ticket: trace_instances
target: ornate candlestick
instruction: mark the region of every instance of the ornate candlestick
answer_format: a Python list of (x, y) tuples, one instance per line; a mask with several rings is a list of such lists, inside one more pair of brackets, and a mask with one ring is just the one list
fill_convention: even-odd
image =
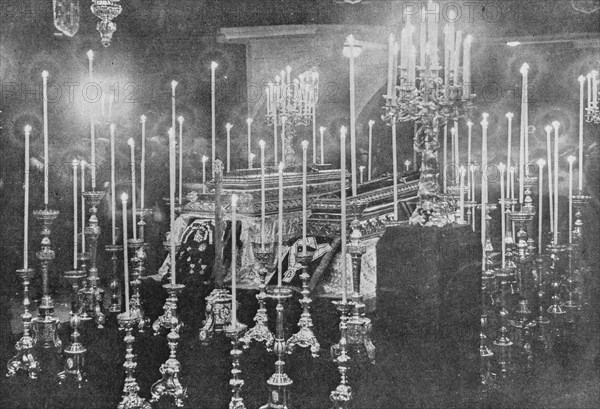
[(477, 202), (473, 201), (466, 201), (464, 202), (466, 210), (468, 224), (472, 225), (473, 223), (473, 219), (475, 216), (475, 210), (477, 207)]
[(41, 343), (43, 348), (56, 348), (58, 353), (61, 350), (62, 344), (57, 332), (59, 320), (54, 317), (54, 304), (49, 291), (48, 278), (50, 264), (55, 257), (55, 253), (51, 248), (51, 243), (50, 238), (51, 232), (50, 228), (55, 219), (58, 217), (59, 211), (45, 209), (32, 212), (34, 216), (43, 223), (42, 230), (41, 250), (36, 253), (36, 257), (40, 260), (40, 264), (42, 275), (42, 288), (43, 294), (41, 302), (39, 306), (39, 316), (33, 319), (34, 344)]
[[(347, 314), (350, 309), (350, 304), (339, 301), (335, 301), (336, 308), (340, 311), (340, 339), (339, 343), (332, 347), (332, 355), (337, 363), (339, 372), (341, 377), (340, 383), (335, 390), (330, 393), (330, 399), (334, 405), (334, 409), (347, 409), (348, 405), (352, 398), (352, 389), (348, 383), (346, 374), (349, 368), (348, 362), (350, 358), (347, 354)], [(337, 347), (335, 352), (333, 347)]]
[(533, 201), (531, 196), (533, 187), (536, 183), (538, 179), (534, 176), (526, 176), (523, 181), (524, 191), (524, 203), (521, 209), (521, 212), (525, 212), (531, 214), (532, 218), (527, 225), (527, 238), (526, 242), (527, 246), (527, 255), (531, 256), (536, 253), (537, 247), (534, 238), (534, 234), (531, 233), (532, 225), (531, 221), (532, 221), (537, 209), (533, 206)]
[(528, 318), (532, 311), (529, 308), (527, 299), (520, 299), (519, 302), (519, 309), (514, 313), (519, 317), (515, 320), (508, 320), (511, 327), (515, 328), (515, 332), (517, 335), (517, 341), (519, 345), (527, 350), (528, 349), (526, 345), (527, 344), (526, 339), (530, 329), (535, 326), (535, 321), (529, 321)]
[(203, 326), (199, 331), (199, 338), (201, 342), (208, 343), (214, 334), (223, 332), (224, 328), (231, 320), (231, 315), (232, 297), (226, 289), (214, 289), (206, 298), (206, 303), (205, 320), (202, 321)]
[(123, 253), (123, 245), (106, 245), (105, 249), (111, 256), (112, 274), (112, 278), (109, 284), (109, 288), (111, 293), (111, 303), (109, 309), (109, 313), (119, 313), (121, 310), (120, 282), (118, 274), (118, 258), (117, 254)]
[(229, 406), (230, 409), (246, 409), (241, 396), (241, 389), (245, 383), (240, 377), (241, 372), (240, 365), (240, 360), (242, 353), (240, 338), (240, 336), (247, 329), (246, 325), (238, 322), (237, 325), (230, 324), (225, 329), (226, 336), (231, 339), (232, 349), (230, 353), (232, 360), (232, 366), (231, 373), (232, 377), (229, 383), (232, 388), (232, 395)]
[(554, 315), (561, 315), (565, 313), (560, 300), (560, 292), (562, 277), (562, 275), (559, 270), (560, 268), (559, 264), (560, 258), (560, 254), (566, 250), (566, 246), (556, 243), (552, 243), (547, 246), (548, 250), (551, 254), (551, 259), (550, 270), (552, 277), (552, 283), (551, 285), (553, 290), (552, 303), (549, 307), (547, 312)]
[(287, 342), (287, 352), (291, 354), (296, 345), (305, 348), (310, 346), (311, 354), (315, 358), (319, 356), (320, 345), (314, 334), (312, 318), (309, 309), (312, 301), (309, 296), (308, 282), (310, 278), (308, 271), (308, 266), (313, 256), (314, 252), (307, 249), (306, 252), (298, 253), (296, 259), (302, 266), (303, 271), (300, 277), (302, 281), (302, 292), (303, 298), (299, 301), (303, 308), (300, 319), (298, 323), (299, 331), (290, 337)]
[(151, 405), (143, 398), (138, 395), (140, 389), (134, 375), (137, 363), (132, 360), (136, 357), (133, 352), (133, 343), (135, 339), (133, 332), (134, 326), (139, 326), (139, 322), (141, 317), (132, 311), (123, 313), (117, 316), (120, 330), (125, 330), (126, 334), (124, 338), (126, 345), (125, 363), (123, 365), (126, 371), (126, 376), (123, 391), (124, 393), (122, 399), (117, 408), (118, 409), (151, 409)]
[(152, 397), (150, 402), (155, 402), (159, 400), (162, 395), (172, 395), (178, 408), (183, 406), (183, 400), (186, 396), (186, 389), (180, 384), (179, 375), (181, 365), (176, 356), (176, 351), (179, 340), (179, 329), (184, 325), (179, 320), (176, 313), (177, 303), (177, 295), (186, 287), (181, 284), (166, 284), (162, 287), (167, 290), (169, 296), (164, 306), (165, 314), (155, 321), (153, 327), (156, 333), (160, 327), (171, 329), (167, 337), (170, 350), (170, 357), (160, 366), (160, 371), (162, 375), (162, 379), (154, 383), (151, 388), (151, 393)]
[(482, 384), (486, 384), (489, 383), (493, 375), (491, 371), (491, 359), (494, 355), (488, 344), (488, 338), (486, 334), (486, 328), (488, 324), (488, 309), (485, 300), (486, 299), (485, 292), (491, 292), (491, 288), (489, 288), (492, 282), (491, 280), (482, 280), (482, 297), (481, 301), (482, 312), (480, 322), (479, 348), (480, 360), (480, 375)]
[(506, 347), (510, 346), (514, 343), (507, 337), (508, 332), (507, 327), (508, 322), (507, 321), (509, 313), (506, 307), (506, 297), (505, 295), (507, 282), (502, 279), (510, 275), (512, 273), (504, 269), (499, 269), (495, 275), (501, 279), (500, 286), (501, 295), (500, 300), (500, 309), (498, 313), (500, 317), (500, 327), (497, 339), (492, 343), (497, 346)]
[(543, 344), (544, 349), (547, 349), (549, 345), (547, 335), (547, 326), (550, 322), (545, 316), (545, 309), (543, 303), (543, 299), (545, 295), (543, 288), (543, 281), (544, 269), (543, 260), (541, 256), (536, 259), (535, 264), (538, 272), (537, 277), (537, 283), (538, 289), (537, 293), (538, 301), (538, 311), (539, 315), (536, 317), (535, 321), (538, 331), (536, 339)]
[(360, 284), (362, 255), (366, 253), (366, 246), (362, 241), (362, 234), (359, 228), (361, 223), (355, 219), (351, 224), (352, 231), (350, 237), (350, 242), (347, 246), (347, 250), (351, 257), (352, 263), (353, 283), (352, 306), (352, 314), (347, 322), (347, 342), (350, 347), (359, 346), (364, 346), (368, 357), (371, 362), (375, 365), (375, 347), (371, 340), (372, 324), (370, 319), (364, 316), (364, 309), (365, 305), (360, 290)]
[(30, 330), (32, 325), (32, 315), (29, 310), (30, 303), (29, 296), (29, 287), (30, 281), (34, 274), (34, 269), (18, 269), (17, 272), (21, 278), (23, 283), (23, 302), (24, 312), (21, 316), (23, 325), (23, 334), (15, 346), (17, 353), (14, 357), (9, 360), (7, 364), (7, 377), (14, 376), (20, 370), (26, 371), (28, 375), (31, 379), (36, 379), (39, 371), (39, 363), (33, 353), (33, 348), (35, 344), (34, 339), (30, 334)]
[(89, 258), (90, 264), (87, 277), (88, 285), (84, 292), (85, 295), (83, 308), (94, 318), (98, 328), (102, 329), (105, 322), (105, 316), (102, 311), (103, 307), (103, 298), (104, 290), (98, 287), (97, 250), (98, 238), (101, 231), (98, 225), (97, 212), (97, 207), (105, 193), (104, 192), (88, 191), (82, 194), (86, 197), (86, 202), (89, 203), (89, 211), (90, 213), (89, 224), (84, 230), (89, 246)]
[(271, 287), (268, 292), (269, 297), (277, 300), (276, 313), (277, 311), (276, 338), (274, 344), (274, 350), (277, 356), (275, 364), (276, 370), (267, 382), (270, 390), (268, 403), (260, 407), (260, 409), (284, 409), (288, 407), (289, 401), (288, 388), (293, 382), (289, 376), (284, 372), (283, 368), (285, 364), (283, 360), (286, 350), (286, 344), (284, 332), (285, 319), (283, 302), (287, 299), (291, 298), (292, 292), (290, 288), (284, 287)]
[[(567, 293), (567, 300), (563, 303), (563, 307), (566, 308), (572, 312), (581, 307), (580, 303), (576, 299), (576, 286), (574, 278), (573, 266), (574, 250), (574, 245), (567, 245), (568, 255), (568, 271), (567, 276), (565, 282)], [(569, 314), (570, 320), (574, 319), (573, 314)]]
[(254, 318), (255, 326), (246, 332), (239, 340), (244, 344), (244, 348), (248, 348), (252, 340), (259, 342), (264, 342), (267, 350), (270, 351), (274, 341), (274, 337), (268, 326), (268, 319), (265, 301), (267, 295), (265, 291), (266, 286), (265, 281), (269, 270), (273, 265), (275, 253), (273, 249), (275, 243), (253, 243), (253, 248), (255, 257), (260, 264), (260, 268), (258, 272), (260, 278), (259, 287), (259, 293), (256, 295), (259, 305), (257, 312)]
[(139, 237), (144, 243), (145, 239), (145, 226), (147, 225), (146, 220), (146, 218), (150, 217), (153, 213), (153, 209), (144, 208), (146, 209), (136, 209), (137, 217), (138, 215), (139, 220), (137, 224), (138, 225)]
[(518, 290), (520, 294), (523, 289), (523, 275), (526, 273), (529, 253), (527, 239), (527, 228), (534, 216), (534, 214), (527, 211), (523, 211), (519, 212), (512, 212), (509, 217), (515, 224), (518, 230), (516, 234), (517, 238), (517, 250), (518, 256), (516, 260), (517, 270)]
[(132, 250), (133, 255), (130, 260), (133, 264), (131, 285), (132, 293), (130, 300), (131, 311), (138, 311), (141, 318), (139, 321), (139, 331), (144, 333), (144, 327), (148, 324), (148, 320), (145, 316), (141, 301), (140, 292), (141, 281), (139, 276), (143, 276), (145, 271), (145, 265), (146, 256), (144, 244), (142, 239), (138, 238), (139, 239), (128, 239), (128, 245)]
[(86, 273), (80, 270), (73, 270), (64, 272), (65, 279), (71, 283), (73, 291), (71, 307), (71, 314), (70, 323), (73, 330), (71, 337), (71, 343), (64, 350), (65, 357), (64, 370), (57, 375), (60, 383), (68, 378), (74, 379), (77, 383), (79, 388), (84, 380), (85, 373), (84, 371), (85, 359), (84, 355), (87, 350), (79, 340), (80, 336), (79, 329), (81, 322), (80, 316), (81, 304), (79, 297), (79, 280), (86, 278)]

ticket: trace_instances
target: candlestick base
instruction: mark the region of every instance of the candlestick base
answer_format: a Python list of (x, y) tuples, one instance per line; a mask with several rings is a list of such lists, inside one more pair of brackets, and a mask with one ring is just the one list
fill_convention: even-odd
[(349, 368), (348, 362), (350, 358), (347, 354), (347, 315), (350, 310), (351, 305), (349, 303), (341, 301), (334, 301), (334, 304), (340, 313), (340, 340), (338, 344), (336, 344), (338, 351), (334, 353), (334, 346), (332, 346), (332, 355), (337, 363), (339, 372), (341, 377), (340, 383), (335, 390), (330, 393), (330, 399), (334, 404), (333, 409), (347, 409), (350, 401), (352, 400), (352, 389), (347, 381), (347, 372)]
[(23, 325), (23, 335), (17, 342), (15, 346), (17, 354), (8, 361), (7, 366), (7, 377), (11, 377), (15, 375), (20, 371), (27, 373), (30, 379), (37, 379), (38, 373), (40, 369), (39, 363), (34, 354), (33, 350), (35, 343), (33, 337), (30, 335), (32, 315), (29, 310), (30, 303), (28, 294), (30, 281), (34, 274), (34, 269), (18, 269), (17, 271), (23, 283), (24, 294), (23, 299), (24, 312), (21, 316)]
[(168, 292), (168, 296), (163, 307), (164, 314), (158, 317), (152, 325), (152, 329), (154, 330), (154, 335), (158, 335), (161, 329), (172, 330), (179, 332), (180, 328), (184, 325), (179, 319), (177, 315), (177, 306), (178, 296), (185, 287), (183, 284), (173, 284), (169, 283), (162, 286)]
[(199, 338), (201, 342), (208, 343), (215, 333), (219, 333), (223, 332), (224, 326), (231, 322), (231, 318), (232, 298), (226, 289), (214, 289), (206, 298), (205, 320), (203, 320), (203, 326), (199, 332)]
[(232, 358), (232, 365), (231, 374), (232, 376), (229, 383), (232, 388), (232, 396), (229, 405), (229, 409), (246, 409), (241, 396), (241, 389), (245, 383), (240, 377), (241, 372), (240, 365), (240, 359), (243, 351), (240, 347), (240, 335), (246, 331), (247, 326), (238, 322), (235, 326), (231, 324), (225, 327), (225, 333), (227, 337), (231, 339), (232, 347), (230, 354)]

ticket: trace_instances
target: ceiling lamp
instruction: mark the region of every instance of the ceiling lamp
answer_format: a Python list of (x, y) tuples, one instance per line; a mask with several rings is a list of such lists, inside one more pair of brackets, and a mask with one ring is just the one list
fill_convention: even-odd
[(79, 19), (80, 15), (79, 0), (53, 0), (53, 11), (54, 25), (60, 32), (69, 37), (73, 37), (77, 32), (79, 28)]
[(91, 10), (94, 15), (101, 20), (97, 23), (97, 29), (101, 36), (101, 42), (106, 47), (110, 46), (113, 33), (116, 31), (116, 24), (111, 20), (120, 15), (122, 8), (120, 4), (119, 5), (120, 0), (92, 0)]

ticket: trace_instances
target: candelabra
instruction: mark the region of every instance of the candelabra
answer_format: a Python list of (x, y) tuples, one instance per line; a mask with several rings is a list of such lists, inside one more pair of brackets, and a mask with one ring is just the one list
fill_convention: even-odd
[(248, 328), (244, 324), (237, 322), (238, 323), (228, 325), (225, 329), (226, 336), (231, 339), (232, 349), (230, 353), (232, 360), (231, 378), (229, 383), (232, 388), (232, 397), (229, 406), (230, 409), (246, 409), (241, 396), (241, 389), (245, 383), (240, 377), (241, 373), (240, 364), (240, 359), (243, 352), (241, 348), (240, 335)]
[(300, 301), (303, 309), (300, 319), (298, 323), (299, 331), (290, 337), (287, 342), (287, 349), (290, 354), (297, 345), (304, 348), (309, 347), (314, 358), (318, 357), (320, 349), (320, 345), (314, 334), (312, 318), (309, 309), (312, 301), (309, 295), (308, 283), (310, 276), (308, 273), (308, 266), (313, 257), (314, 251), (307, 250), (297, 254), (296, 259), (301, 265), (303, 270), (300, 276), (302, 283), (302, 289), (301, 293), (303, 297)]
[(121, 401), (118, 405), (117, 409), (151, 409), (151, 405), (143, 398), (138, 395), (140, 389), (134, 376), (137, 363), (132, 360), (136, 357), (133, 352), (133, 345), (135, 338), (133, 334), (133, 330), (135, 326), (139, 326), (139, 322), (142, 318), (135, 311), (128, 311), (117, 315), (120, 330), (125, 330), (126, 334), (124, 340), (126, 347), (125, 362), (123, 365), (126, 371), (126, 376), (123, 391), (124, 393)]
[(273, 299), (277, 300), (276, 313), (277, 313), (276, 332), (276, 336), (274, 344), (274, 351), (277, 357), (275, 364), (276, 370), (267, 382), (270, 390), (268, 403), (260, 407), (260, 409), (284, 409), (288, 408), (289, 402), (289, 393), (288, 388), (293, 382), (289, 376), (284, 372), (283, 368), (285, 364), (283, 358), (286, 352), (286, 342), (284, 334), (285, 317), (284, 312), (284, 301), (292, 297), (292, 292), (290, 288), (277, 286), (269, 289), (268, 296)]
[[(347, 347), (348, 343), (347, 336), (347, 323), (348, 319), (347, 315), (350, 309), (349, 303), (345, 302), (335, 301), (336, 308), (340, 311), (340, 340), (337, 346), (337, 351), (334, 358), (338, 365), (338, 370), (341, 376), (340, 383), (335, 390), (330, 393), (330, 399), (334, 405), (334, 409), (347, 409), (352, 397), (352, 389), (348, 383), (347, 378), (347, 372), (349, 368), (348, 362), (350, 358), (347, 354)], [(332, 355), (334, 355), (333, 348), (332, 346)]]
[(57, 332), (59, 321), (54, 315), (54, 304), (49, 291), (48, 279), (50, 264), (55, 257), (55, 253), (51, 248), (51, 243), (50, 238), (51, 232), (50, 228), (57, 217), (58, 217), (59, 211), (45, 209), (32, 212), (34, 216), (42, 222), (42, 231), (41, 250), (36, 253), (36, 257), (40, 261), (40, 265), (42, 274), (42, 300), (38, 307), (39, 311), (39, 316), (33, 319), (34, 346), (41, 342), (42, 348), (49, 348), (53, 347), (60, 351), (62, 344)]
[(60, 383), (68, 378), (75, 380), (80, 388), (85, 376), (84, 370), (85, 360), (84, 354), (87, 350), (79, 340), (80, 336), (79, 327), (81, 324), (80, 314), (81, 310), (81, 304), (79, 294), (79, 280), (86, 278), (86, 273), (80, 270), (73, 270), (64, 272), (64, 278), (71, 283), (73, 292), (72, 296), (70, 324), (73, 330), (71, 337), (71, 342), (64, 351), (65, 359), (64, 370), (57, 375)]
[(268, 326), (268, 319), (265, 301), (267, 295), (265, 291), (266, 287), (266, 277), (273, 265), (275, 252), (273, 251), (274, 243), (253, 243), (253, 248), (254, 254), (260, 265), (258, 273), (260, 278), (259, 285), (259, 293), (256, 295), (259, 305), (257, 312), (254, 318), (255, 326), (246, 332), (239, 340), (244, 344), (244, 348), (248, 348), (252, 340), (259, 342), (264, 342), (267, 350), (270, 351), (274, 341), (274, 337)]
[(136, 311), (140, 318), (138, 322), (140, 332), (144, 332), (144, 328), (148, 324), (149, 320), (145, 315), (142, 305), (140, 293), (141, 282), (140, 277), (144, 275), (145, 269), (145, 264), (146, 256), (145, 247), (142, 239), (138, 238), (139, 239), (128, 239), (128, 247), (132, 249), (133, 257), (130, 259), (133, 265), (131, 277), (131, 285), (132, 293), (130, 301), (131, 309), (132, 311)]
[(88, 191), (83, 193), (89, 206), (90, 217), (88, 223), (90, 224), (85, 228), (84, 232), (89, 244), (89, 264), (87, 282), (87, 287), (80, 290), (83, 296), (84, 303), (82, 308), (86, 311), (88, 315), (94, 318), (98, 328), (102, 329), (105, 322), (105, 316), (102, 311), (103, 307), (103, 296), (104, 290), (98, 287), (97, 250), (98, 240), (101, 231), (98, 225), (97, 212), (97, 207), (105, 193), (104, 192)]
[(165, 314), (156, 321), (153, 326), (156, 333), (158, 331), (157, 322), (159, 327), (171, 329), (167, 336), (170, 351), (170, 355), (166, 362), (161, 365), (160, 370), (163, 378), (154, 383), (151, 388), (151, 393), (152, 397), (150, 402), (155, 402), (159, 400), (162, 395), (172, 395), (178, 408), (183, 406), (183, 400), (186, 396), (186, 389), (181, 384), (179, 378), (179, 373), (181, 369), (181, 365), (176, 356), (176, 351), (179, 340), (179, 329), (184, 325), (179, 320), (176, 313), (177, 303), (177, 295), (182, 291), (185, 286), (181, 284), (167, 284), (163, 286), (167, 291), (169, 295), (164, 307)]
[(350, 347), (364, 346), (369, 359), (374, 365), (375, 361), (375, 347), (371, 340), (372, 324), (370, 319), (364, 316), (364, 309), (365, 305), (360, 291), (361, 265), (363, 255), (366, 251), (366, 246), (362, 241), (362, 235), (359, 221), (355, 219), (351, 224), (352, 231), (350, 237), (350, 242), (347, 246), (347, 250), (351, 257), (353, 277), (352, 313), (347, 322), (347, 342)]
[(550, 243), (547, 247), (551, 255), (550, 272), (551, 272), (552, 280), (551, 286), (553, 290), (552, 297), (552, 303), (549, 307), (547, 312), (555, 316), (564, 314), (565, 310), (562, 308), (562, 304), (560, 300), (560, 293), (562, 277), (561, 277), (559, 261), (560, 261), (560, 255), (566, 250), (566, 246), (558, 243)]
[(24, 312), (21, 316), (23, 325), (23, 334), (15, 346), (17, 353), (14, 357), (9, 360), (7, 364), (7, 376), (14, 376), (20, 370), (25, 371), (31, 379), (37, 379), (38, 373), (40, 369), (39, 363), (34, 354), (33, 349), (35, 344), (34, 339), (30, 334), (30, 330), (32, 325), (32, 315), (29, 310), (30, 305), (29, 294), (29, 287), (30, 281), (34, 274), (34, 270), (29, 268), (25, 268), (17, 270), (23, 284), (23, 302)]
[(109, 284), (109, 288), (111, 293), (111, 303), (109, 309), (109, 313), (119, 313), (121, 310), (121, 301), (119, 280), (118, 271), (118, 258), (117, 254), (123, 251), (123, 245), (106, 245), (105, 249), (110, 255), (112, 270), (112, 278)]

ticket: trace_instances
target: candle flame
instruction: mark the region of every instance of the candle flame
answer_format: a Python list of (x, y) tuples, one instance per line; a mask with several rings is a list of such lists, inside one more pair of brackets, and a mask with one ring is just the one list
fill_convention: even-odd
[(206, 155), (203, 155), (201, 159), (203, 164), (205, 164), (207, 162), (208, 158)]
[(226, 129), (229, 130), (233, 127), (233, 125), (229, 123), (226, 124)]
[(375, 123), (375, 121), (373, 120), (369, 120), (369, 121), (368, 123), (371, 128)]
[(127, 141), (127, 144), (132, 147), (134, 147), (135, 143), (133, 138), (129, 138)]
[(90, 49), (89, 51), (88, 49), (87, 55), (88, 59), (91, 59), (89, 60), (93, 59), (94, 55), (93, 51)]
[(173, 90), (173, 92), (178, 84), (178, 82), (174, 80), (172, 80), (171, 85)]
[(309, 142), (307, 140), (303, 140), (301, 144), (304, 151), (305, 150), (308, 148)]
[(581, 83), (585, 82), (586, 79), (585, 76), (581, 75), (578, 77), (578, 81)]
[(543, 168), (546, 164), (546, 161), (543, 159), (539, 159), (537, 162), (537, 164), (539, 168)]
[(122, 202), (126, 203), (128, 201), (129, 195), (127, 193), (123, 193), (121, 196), (121, 198)]
[(261, 149), (264, 149), (266, 145), (265, 141), (261, 139), (259, 142), (259, 145)]
[(567, 160), (570, 163), (568, 164), (573, 164), (575, 162), (576, 158), (576, 157), (572, 155), (568, 157)]
[(558, 121), (554, 121), (553, 120), (552, 125), (555, 129), (558, 129), (560, 126), (560, 122)]
[(87, 167), (87, 162), (85, 160), (81, 160), (79, 163), (81, 167), (81, 168), (85, 168), (86, 165)]
[(521, 68), (520, 70), (521, 74), (527, 74), (527, 73), (529, 69), (529, 65), (526, 63), (524, 63)]
[(545, 131), (549, 134), (552, 130), (553, 129), (551, 125), (547, 125), (545, 128)]
[(470, 34), (465, 37), (464, 43), (470, 44), (471, 43), (473, 39), (472, 34), (471, 36)]
[(506, 168), (506, 166), (501, 162), (498, 167), (498, 168), (501, 173), (505, 173), (504, 172)]
[(326, 129), (325, 127), (320, 127), (319, 129), (322, 134)]
[(211, 64), (211, 69), (213, 70), (217, 68), (218, 67), (218, 63), (214, 61), (212, 61)]
[(598, 71), (594, 70), (593, 69), (590, 73), (591, 77), (594, 78), (599, 75)]
[(72, 162), (72, 166), (75, 168), (79, 166), (79, 161), (77, 159), (73, 159)]
[(252, 118), (247, 118), (247, 119), (246, 121), (249, 126), (253, 121)]
[(178, 118), (178, 122), (181, 124), (183, 123), (184, 119), (184, 117), (183, 116), (179, 116)]
[(32, 127), (29, 125), (25, 125), (24, 130), (25, 134), (29, 135), (30, 131), (31, 133)]
[(474, 122), (468, 121), (467, 124), (468, 127), (472, 127), (473, 123)]
[(146, 121), (147, 117), (145, 115), (141, 115), (141, 116), (140, 118), (142, 123), (144, 123)]
[(251, 154), (249, 156), (251, 161), (255, 159), (254, 158), (257, 156), (253, 153), (249, 153)]
[(231, 206), (234, 207), (237, 205), (238, 197), (238, 195), (234, 194), (231, 197)]
[(45, 78), (47, 78), (49, 75), (48, 71), (44, 70), (42, 73), (42, 77)]
[(522, 43), (518, 41), (510, 41), (505, 44), (510, 47), (514, 47), (519, 45)]
[(515, 115), (511, 112), (508, 112), (506, 115), (506, 119), (507, 117), (510, 121), (514, 116)]

